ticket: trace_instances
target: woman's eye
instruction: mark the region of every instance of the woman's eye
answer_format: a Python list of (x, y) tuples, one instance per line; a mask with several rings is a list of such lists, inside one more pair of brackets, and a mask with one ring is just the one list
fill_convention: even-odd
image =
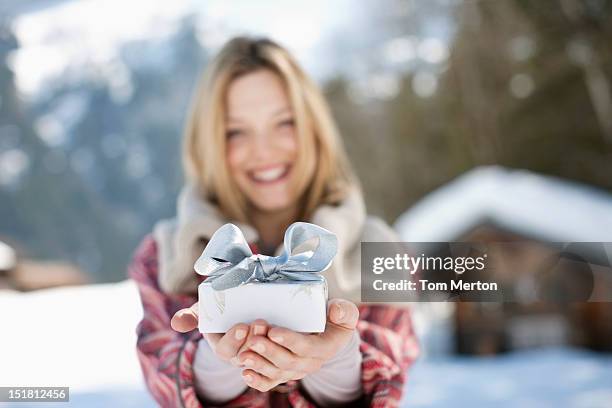
[(228, 139), (233, 138), (239, 136), (243, 134), (242, 130), (236, 129), (230, 129), (226, 132), (226, 136)]
[(282, 128), (294, 127), (294, 119), (292, 118), (289, 119), (287, 119), (280, 122), (278, 126)]

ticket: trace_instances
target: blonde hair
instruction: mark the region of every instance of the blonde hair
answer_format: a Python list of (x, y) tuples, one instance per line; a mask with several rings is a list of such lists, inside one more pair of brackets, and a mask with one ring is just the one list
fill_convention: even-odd
[[(351, 184), (357, 184), (328, 106), (320, 90), (308, 77), (287, 50), (269, 39), (259, 38), (237, 37), (227, 42), (204, 72), (194, 95), (185, 128), (183, 150), (183, 164), (187, 180), (196, 185), (204, 196), (219, 206), (224, 215), (237, 221), (248, 222), (247, 215), (248, 202), (231, 176), (228, 167), (226, 157), (225, 99), (230, 82), (238, 77), (262, 69), (268, 69), (277, 74), (283, 82), (292, 106), (298, 139), (298, 158), (294, 166), (299, 184), (294, 187), (300, 201), (300, 218), (308, 218), (320, 204), (336, 204), (344, 198)], [(314, 175), (308, 179), (313, 163), (315, 163)]]

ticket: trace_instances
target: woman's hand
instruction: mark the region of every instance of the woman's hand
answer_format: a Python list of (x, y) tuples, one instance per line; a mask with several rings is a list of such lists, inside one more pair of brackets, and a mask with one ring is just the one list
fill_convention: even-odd
[[(203, 334), (211, 348), (221, 360), (228, 361), (237, 367), (239, 365), (237, 355), (244, 347), (246, 342), (255, 336), (265, 336), (267, 332), (267, 325), (265, 321), (258, 319), (249, 325), (244, 323), (239, 323), (233, 326), (225, 333), (215, 333)], [(198, 304), (197, 302), (189, 308), (183, 309), (176, 312), (171, 321), (171, 327), (178, 332), (187, 332), (195, 329), (198, 325)]]
[(238, 353), (238, 363), (246, 368), (242, 373), (245, 381), (249, 386), (263, 392), (267, 391), (282, 383), (292, 380), (299, 380), (309, 374), (317, 371), (323, 363), (330, 359), (348, 343), (356, 327), (359, 314), (357, 307), (351, 302), (340, 299), (333, 299), (328, 302), (328, 318), (325, 332), (317, 334), (306, 334), (279, 327), (273, 327), (268, 330), (267, 336), (259, 335), (253, 335), (245, 343), (244, 350)]

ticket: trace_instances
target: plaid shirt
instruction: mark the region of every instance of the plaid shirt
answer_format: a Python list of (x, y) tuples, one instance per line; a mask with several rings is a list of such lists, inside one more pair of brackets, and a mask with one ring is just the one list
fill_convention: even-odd
[[(155, 400), (163, 407), (211, 407), (216, 406), (203, 400), (196, 394), (194, 386), (194, 373), (192, 367), (198, 342), (203, 336), (197, 329), (187, 333), (179, 333), (170, 328), (170, 321), (175, 312), (182, 308), (189, 307), (198, 300), (195, 295), (170, 295), (161, 291), (158, 285), (157, 244), (150, 234), (145, 237), (136, 252), (128, 269), (129, 276), (137, 283), (143, 306), (143, 318), (137, 327), (137, 352), (147, 386)], [(408, 310), (379, 305), (359, 305), (360, 317), (357, 327), (361, 338), (360, 350), (363, 357), (361, 374), (363, 391), (363, 397), (351, 405), (377, 407), (393, 407), (398, 406), (406, 379), (408, 368), (418, 355), (418, 345)], [(228, 407), (316, 407), (316, 405), (299, 385), (296, 380), (268, 392), (263, 393), (251, 388), (222, 406)]]

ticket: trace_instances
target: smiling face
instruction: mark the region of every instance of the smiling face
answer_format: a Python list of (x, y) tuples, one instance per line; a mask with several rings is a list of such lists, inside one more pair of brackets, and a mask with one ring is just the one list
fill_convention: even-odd
[(227, 161), (230, 173), (236, 183), (251, 205), (260, 211), (270, 212), (281, 211), (296, 205), (297, 201), (293, 166), (298, 156), (297, 132), (295, 127), (294, 114), (283, 84), (279, 76), (270, 70), (262, 69), (241, 76), (231, 82), (226, 93), (226, 121)]

